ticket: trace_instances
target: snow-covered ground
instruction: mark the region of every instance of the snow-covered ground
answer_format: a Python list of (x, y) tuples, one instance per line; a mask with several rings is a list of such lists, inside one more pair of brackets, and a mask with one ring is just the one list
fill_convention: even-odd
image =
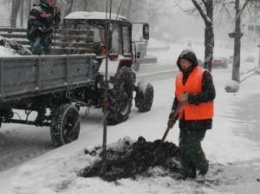
[[(230, 81), (231, 77), (231, 66), (227, 69), (214, 69), (212, 72), (217, 92), (217, 96), (215, 102), (215, 111), (214, 126), (212, 130), (208, 131), (205, 139), (203, 142), (203, 147), (210, 162), (211, 166), (210, 175), (218, 180), (218, 184), (200, 184), (194, 181), (178, 181), (166, 176), (160, 176), (160, 169), (154, 169), (154, 176), (147, 178), (139, 177), (135, 180), (129, 179), (124, 179), (109, 183), (104, 181), (99, 178), (83, 178), (78, 176), (77, 173), (86, 166), (91, 165), (96, 158), (88, 155), (84, 154), (84, 149), (94, 147), (102, 144), (102, 127), (101, 123), (89, 124), (85, 121), (81, 126), (81, 132), (79, 140), (46, 153), (21, 165), (9, 169), (0, 173), (0, 191), (4, 194), (83, 194), (87, 193), (96, 194), (111, 193), (115, 194), (150, 193), (160, 193), (167, 194), (180, 193), (184, 194), (193, 193), (247, 193), (254, 194), (259, 193), (260, 185), (257, 180), (260, 178), (260, 160), (259, 145), (260, 135), (256, 139), (257, 130), (259, 125), (260, 105), (257, 99), (260, 97), (260, 75), (254, 75), (242, 82), (238, 93), (226, 93), (224, 89), (226, 83)], [(155, 92), (154, 104), (150, 112), (142, 114), (137, 112), (137, 109), (133, 108), (130, 118), (124, 123), (114, 126), (108, 126), (108, 144), (114, 143), (127, 136), (135, 141), (140, 135), (151, 141), (162, 138), (166, 125), (168, 116), (173, 98), (174, 83), (173, 77), (153, 81)], [(175, 68), (176, 59), (182, 50), (186, 48), (188, 43), (178, 43), (169, 45), (169, 50), (152, 51), (148, 54), (158, 56), (159, 66), (167, 66)], [(178, 135), (179, 131), (177, 125), (169, 133), (167, 140), (178, 144)], [(252, 63), (246, 63), (242, 58), (241, 65), (241, 72), (245, 72), (257, 66), (256, 61)], [(196, 44), (192, 44), (192, 49), (197, 53), (200, 59), (203, 55), (203, 45)], [(228, 57), (232, 50), (220, 48), (216, 48), (216, 52)], [(90, 114), (95, 120), (100, 120), (100, 112), (93, 110)], [(152, 40), (150, 46), (158, 46), (159, 42)], [(10, 126), (10, 134), (13, 130)], [(155, 66), (151, 64), (151, 69)], [(139, 72), (140, 75), (145, 72)], [(167, 43), (159, 43), (163, 45)], [(247, 134), (251, 131), (251, 135)]]

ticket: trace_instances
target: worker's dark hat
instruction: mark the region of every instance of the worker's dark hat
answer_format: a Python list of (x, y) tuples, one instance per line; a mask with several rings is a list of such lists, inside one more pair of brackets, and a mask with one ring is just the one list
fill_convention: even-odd
[(192, 50), (188, 49), (184, 49), (186, 50), (183, 50), (179, 56), (177, 62), (177, 64), (180, 68), (180, 63), (179, 63), (181, 59), (185, 59), (191, 62), (193, 66), (195, 66), (199, 63), (198, 62), (197, 58), (195, 54)]

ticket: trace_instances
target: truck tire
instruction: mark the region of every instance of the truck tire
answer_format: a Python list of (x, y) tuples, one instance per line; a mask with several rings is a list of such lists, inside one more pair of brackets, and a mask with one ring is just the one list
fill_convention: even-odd
[(133, 95), (134, 85), (134, 77), (133, 73), (130, 68), (124, 66), (119, 69), (117, 74), (113, 82), (113, 89), (108, 90), (108, 98), (109, 104), (107, 114), (107, 124), (112, 125), (114, 125), (122, 122), (128, 119), (129, 115), (131, 111)]
[(139, 112), (146, 112), (150, 110), (152, 106), (154, 95), (154, 90), (153, 86), (149, 83), (141, 81), (142, 82), (139, 82), (136, 88), (135, 105), (139, 110)]
[(80, 130), (80, 118), (78, 110), (74, 105), (67, 103), (69, 104), (63, 104), (56, 108), (53, 112), (51, 127), (51, 137), (53, 142), (55, 146), (61, 146), (65, 144), (69, 143), (77, 139), (78, 139), (79, 134)]

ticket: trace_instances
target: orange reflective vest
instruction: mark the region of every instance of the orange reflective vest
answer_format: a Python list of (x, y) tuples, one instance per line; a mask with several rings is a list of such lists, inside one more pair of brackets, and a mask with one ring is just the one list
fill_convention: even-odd
[[(177, 75), (176, 80), (176, 96), (179, 101), (180, 99), (181, 94), (185, 92), (193, 94), (197, 94), (201, 92), (202, 92), (202, 80), (205, 69), (202, 68), (198, 66), (196, 66), (192, 71), (187, 80), (184, 86), (183, 83), (183, 73), (181, 72)], [(179, 119), (183, 118), (184, 115), (186, 121), (187, 120), (200, 120), (211, 119), (213, 116), (214, 112), (214, 108), (213, 101), (210, 102), (197, 104), (189, 104), (188, 102), (183, 104), (183, 105), (179, 112)]]

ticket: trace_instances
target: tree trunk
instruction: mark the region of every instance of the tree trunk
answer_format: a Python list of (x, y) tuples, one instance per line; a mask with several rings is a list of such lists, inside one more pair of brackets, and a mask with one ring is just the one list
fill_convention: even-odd
[[(205, 49), (205, 58), (204, 67), (210, 71), (211, 71), (212, 67), (212, 63), (214, 46), (214, 40), (213, 21), (213, 8), (214, 10), (213, 4), (213, 0), (206, 0), (201, 2), (203, 3), (200, 3), (196, 0), (192, 0), (193, 3), (196, 8), (199, 12), (205, 24), (205, 35), (204, 39)], [(204, 10), (202, 7), (204, 4)]]
[(212, 70), (213, 51), (214, 49), (214, 33), (212, 23), (208, 24), (207, 23), (205, 30), (205, 58), (204, 67), (210, 71)]
[[(204, 20), (205, 24), (205, 58), (204, 67), (210, 71), (212, 70), (212, 65), (214, 46), (214, 38), (213, 21), (213, 9), (214, 11), (213, 4), (213, 0), (208, 0), (205, 5), (206, 9), (207, 16)], [(210, 19), (207, 19), (208, 18)]]
[(240, 25), (241, 23), (241, 19), (240, 4), (240, 0), (236, 0), (235, 5), (236, 16), (235, 23), (234, 43), (234, 54), (233, 58), (234, 58), (233, 62), (232, 79), (233, 80), (238, 82), (239, 84), (240, 80), (240, 59), (241, 41), (241, 35), (242, 37)]
[(29, 15), (29, 13), (32, 8), (32, 0), (29, 0), (27, 3), (27, 15)]
[(12, 0), (12, 5), (11, 16), (10, 20), (11, 24), (11, 28), (16, 28), (16, 22), (19, 10), (21, 3), (21, 1), (19, 0)]
[(127, 0), (129, 1), (124, 1), (124, 5), (121, 14), (122, 12), (122, 16), (123, 14), (126, 18), (131, 19), (131, 14), (130, 14), (132, 10), (133, 3), (132, 0)]
[(68, 1), (65, 11), (65, 15), (67, 15), (72, 12), (73, 8), (74, 0), (68, 0)]
[(23, 27), (24, 21), (24, 0), (19, 0), (21, 1), (20, 10), (20, 27)]

